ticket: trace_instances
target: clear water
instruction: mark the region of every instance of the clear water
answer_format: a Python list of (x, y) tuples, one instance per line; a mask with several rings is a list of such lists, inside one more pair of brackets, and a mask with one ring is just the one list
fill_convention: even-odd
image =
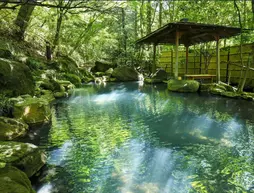
[(33, 131), (30, 135), (34, 142), (47, 152), (48, 156), (47, 167), (36, 184), (38, 193), (60, 192), (81, 193), (176, 193), (199, 192), (254, 192), (254, 103), (246, 101), (204, 95), (172, 93), (167, 91), (166, 85), (143, 85), (139, 82), (111, 84), (104, 86), (89, 85), (77, 90), (69, 99), (58, 101), (53, 107), (52, 127)]

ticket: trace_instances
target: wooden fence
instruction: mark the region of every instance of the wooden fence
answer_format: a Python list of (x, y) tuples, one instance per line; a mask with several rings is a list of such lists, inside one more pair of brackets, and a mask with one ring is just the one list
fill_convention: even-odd
[[(240, 52), (240, 46), (234, 46), (230, 47), (220, 48), (221, 73), (221, 81), (228, 82), (229, 79), (231, 83), (237, 84), (239, 81), (242, 69), (241, 67)], [(200, 53), (200, 50), (196, 51), (197, 50), (189, 50), (187, 74), (212, 74), (216, 75), (216, 49), (207, 51), (211, 54), (209, 65), (206, 72), (205, 60), (207, 57)], [(242, 46), (242, 54), (243, 62), (244, 66), (247, 66), (248, 60), (251, 59), (250, 69), (247, 76), (246, 85), (249, 86), (254, 87), (254, 60), (253, 56), (254, 50), (254, 43), (250, 44), (246, 44)], [(159, 64), (156, 66), (162, 68), (169, 73), (174, 73), (174, 68), (173, 70), (172, 65), (175, 61), (175, 56), (174, 49), (170, 51), (162, 51), (159, 57)], [(185, 62), (186, 60), (185, 55), (186, 55), (185, 51), (179, 51), (179, 76), (186, 74), (186, 66)]]

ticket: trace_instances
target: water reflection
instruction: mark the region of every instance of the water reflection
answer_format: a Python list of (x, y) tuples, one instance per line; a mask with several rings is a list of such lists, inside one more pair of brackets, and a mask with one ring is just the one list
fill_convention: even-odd
[(57, 168), (57, 172), (50, 174), (39, 187), (45, 191), (54, 192), (50, 184), (59, 189), (63, 189), (63, 185), (69, 188), (63, 192), (80, 193), (84, 192), (109, 193), (144, 193), (215, 192), (245, 192), (253, 186), (254, 182), (253, 154), (254, 146), (253, 118), (254, 106), (251, 102), (204, 96), (196, 94), (169, 93), (165, 86), (142, 85), (138, 83), (130, 83), (108, 84), (104, 87), (92, 85), (76, 90), (70, 99), (58, 101), (53, 112), (52, 126), (46, 140), (39, 140), (41, 148), (46, 149), (49, 155), (48, 166)]

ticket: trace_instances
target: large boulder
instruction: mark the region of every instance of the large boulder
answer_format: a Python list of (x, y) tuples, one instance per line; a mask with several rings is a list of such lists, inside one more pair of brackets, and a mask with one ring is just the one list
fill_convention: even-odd
[(29, 177), (33, 176), (36, 172), (38, 172), (41, 168), (46, 162), (46, 157), (44, 153), (36, 146), (32, 144), (19, 142), (7, 141), (4, 142), (0, 141), (0, 162), (5, 165), (9, 166), (13, 166), (16, 167), (22, 171)]
[(117, 67), (115, 65), (109, 62), (103, 61), (97, 61), (96, 60), (95, 65), (91, 70), (93, 72), (104, 72), (111, 68)]
[(156, 71), (152, 77), (154, 79), (158, 79), (162, 81), (167, 80), (167, 74), (165, 70), (159, 69), (160, 70)]
[(14, 118), (19, 119), (21, 119), (30, 126), (39, 125), (44, 124), (42, 123), (47, 123), (51, 121), (51, 112), (50, 105), (49, 101), (44, 98), (30, 97), (26, 97), (28, 98), (22, 98), (18, 100), (14, 103), (13, 112), (13, 114)]
[(16, 96), (24, 94), (32, 94), (34, 93), (35, 85), (32, 75), (29, 68), (24, 64), (5, 59), (0, 58), (0, 92), (3, 93), (7, 94), (9, 96)]
[(194, 80), (175, 80), (171, 79), (173, 80), (169, 80), (167, 84), (168, 84), (168, 88), (170, 91), (181, 92), (197, 92), (199, 88), (199, 82), (198, 82)]
[(0, 49), (0, 58), (4, 58), (9, 59), (13, 58), (13, 56), (10, 50), (5, 49), (1, 48)]
[(23, 136), (25, 135), (28, 129), (28, 125), (18, 120), (10, 118), (4, 117), (0, 117), (0, 140), (12, 140), (18, 137)]
[(117, 80), (122, 81), (135, 81), (139, 80), (139, 74), (134, 68), (125, 66), (120, 66), (116, 68), (115, 68), (112, 74), (112, 76), (116, 78)]
[(35, 192), (32, 188), (31, 183), (26, 174), (20, 170), (14, 167), (10, 166), (7, 166), (3, 168), (0, 168), (0, 192), (3, 193), (35, 193)]

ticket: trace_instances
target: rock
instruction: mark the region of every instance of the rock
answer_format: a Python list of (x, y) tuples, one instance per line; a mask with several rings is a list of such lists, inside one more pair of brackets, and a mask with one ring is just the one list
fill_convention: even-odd
[(227, 90), (223, 85), (219, 84), (217, 84), (213, 85), (211, 88), (210, 86), (209, 92), (213, 94), (217, 94), (220, 95), (222, 93), (227, 91)]
[(111, 68), (114, 68), (115, 66), (115, 65), (109, 62), (103, 61), (97, 61), (96, 60), (95, 65), (91, 70), (93, 72), (104, 72)]
[(78, 66), (74, 59), (70, 58), (72, 57), (66, 56), (61, 56), (60, 58), (59, 56), (56, 62), (60, 71), (73, 74), (78, 74), (79, 72)]
[(220, 94), (220, 95), (232, 98), (236, 98), (240, 96), (238, 93), (226, 91), (222, 91)]
[(135, 81), (139, 80), (139, 73), (133, 68), (125, 66), (120, 66), (116, 68), (115, 68), (112, 74), (112, 76), (116, 78), (117, 80), (122, 81)]
[(29, 177), (33, 176), (36, 172), (38, 172), (45, 163), (46, 161), (46, 157), (44, 153), (36, 146), (32, 144), (26, 143), (17, 142), (9, 141), (1, 142), (0, 140), (0, 162), (3, 163), (8, 166), (12, 166), (16, 167), (22, 171)]
[(47, 123), (51, 121), (51, 111), (49, 101), (48, 101), (44, 98), (39, 98), (33, 97), (35, 98), (29, 98), (23, 99), (15, 103), (13, 109), (13, 114), (14, 118), (21, 119), (30, 126), (39, 125), (44, 124), (42, 123)]
[(63, 98), (68, 97), (68, 93), (66, 92), (55, 92), (54, 95), (54, 97), (58, 99), (59, 98)]
[(164, 82), (160, 79), (150, 78), (145, 78), (144, 81), (145, 83), (152, 84), (158, 83), (162, 83)]
[(168, 85), (168, 89), (171, 91), (182, 92), (197, 92), (199, 88), (199, 82), (198, 82), (194, 80), (172, 80), (174, 79), (167, 81)]
[(80, 69), (79, 69), (81, 76), (81, 81), (85, 83), (91, 82), (95, 80), (94, 79), (95, 77), (91, 74), (92, 73), (83, 68), (82, 68)]
[(96, 72), (93, 74), (97, 77), (101, 77), (105, 75), (105, 73), (103, 72)]
[(159, 80), (164, 81), (162, 80), (167, 80), (167, 74), (165, 70), (159, 69), (161, 70), (159, 70), (156, 72), (155, 73), (152, 77), (152, 79), (154, 79), (157, 80), (155, 79)]
[(106, 75), (111, 76), (114, 70), (113, 68), (109, 68), (109, 69), (105, 71), (105, 73)]
[(69, 92), (67, 91), (71, 90), (75, 88), (75, 84), (74, 86), (70, 81), (64, 80), (59, 80), (55, 81), (60, 85), (60, 88), (64, 88), (60, 90), (61, 92), (65, 91)]
[(28, 129), (28, 125), (18, 120), (10, 118), (4, 117), (0, 117), (0, 140), (12, 140), (18, 137), (23, 136), (25, 135)]
[(66, 73), (68, 74), (64, 74), (63, 76), (65, 79), (66, 80), (70, 81), (71, 83), (77, 87), (80, 87), (81, 85), (81, 80), (77, 75), (73, 74), (72, 74)]
[(16, 96), (24, 94), (33, 94), (34, 92), (35, 86), (33, 78), (29, 68), (24, 64), (5, 59), (0, 59), (0, 92), (3, 93), (7, 94), (9, 96)]
[(199, 91), (202, 92), (209, 92), (211, 88), (215, 86), (215, 83), (211, 83), (207, 84), (200, 84)]
[(4, 58), (9, 59), (13, 58), (13, 56), (10, 50), (4, 49), (0, 49), (0, 58)]
[(26, 174), (18, 169), (14, 167), (10, 166), (6, 166), (6, 167), (0, 169), (0, 192), (3, 193), (35, 193), (35, 192), (32, 188), (31, 183)]
[(49, 90), (41, 90), (40, 95), (40, 97), (46, 100), (50, 103), (54, 101), (55, 99), (53, 92)]

